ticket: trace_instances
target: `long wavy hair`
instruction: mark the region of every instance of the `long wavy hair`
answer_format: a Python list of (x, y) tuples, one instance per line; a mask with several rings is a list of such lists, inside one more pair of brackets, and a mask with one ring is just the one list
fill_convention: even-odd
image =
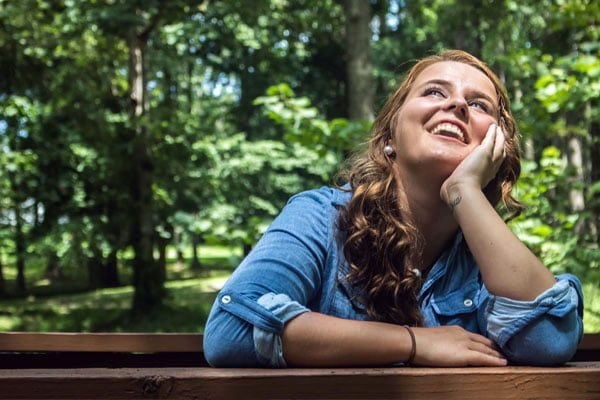
[(417, 326), (423, 325), (417, 297), (421, 282), (420, 272), (423, 240), (417, 228), (408, 221), (403, 220), (398, 203), (398, 185), (392, 170), (393, 159), (385, 155), (383, 149), (392, 140), (394, 118), (403, 105), (417, 77), (427, 67), (438, 62), (451, 61), (467, 64), (483, 72), (495, 86), (499, 107), (497, 119), (506, 136), (506, 156), (495, 178), (484, 189), (484, 193), (494, 207), (501, 201), (511, 218), (517, 215), (523, 208), (522, 204), (510, 194), (520, 174), (520, 157), (519, 136), (514, 118), (509, 108), (509, 100), (504, 86), (488, 66), (474, 56), (459, 50), (449, 50), (420, 60), (411, 68), (398, 88), (388, 100), (374, 122), (366, 150), (352, 158), (339, 177), (349, 183), (352, 194), (350, 202), (340, 210), (338, 224), (344, 238), (343, 247), (344, 255), (350, 266), (350, 271), (347, 278), (351, 283), (361, 285), (365, 291), (366, 310), (370, 319), (387, 322)]

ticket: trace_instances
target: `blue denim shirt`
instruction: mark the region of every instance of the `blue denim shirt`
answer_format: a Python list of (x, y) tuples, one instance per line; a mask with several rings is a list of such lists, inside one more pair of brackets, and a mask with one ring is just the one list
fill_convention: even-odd
[[(252, 251), (231, 276), (217, 297), (208, 319), (204, 334), (204, 352), (209, 365), (225, 367), (286, 367), (281, 338), (285, 323), (304, 312), (313, 311), (347, 319), (367, 320), (361, 287), (351, 284), (346, 278), (349, 269), (336, 229), (338, 210), (349, 201), (351, 194), (331, 187), (301, 193), (292, 197)], [(425, 326), (456, 325), (493, 339), (510, 362), (538, 365), (552, 365), (567, 362), (573, 355), (583, 333), (581, 284), (575, 276), (568, 274), (557, 276), (557, 283), (532, 301), (518, 301), (490, 294), (483, 283), (479, 269), (460, 232), (450, 248), (443, 253), (433, 266), (422, 287), (418, 298)]]

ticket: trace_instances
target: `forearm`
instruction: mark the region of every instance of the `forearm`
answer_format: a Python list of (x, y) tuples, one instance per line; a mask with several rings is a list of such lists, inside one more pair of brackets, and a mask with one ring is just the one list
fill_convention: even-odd
[(406, 361), (409, 357), (411, 352), (412, 344), (408, 331), (403, 326), (379, 322), (348, 320), (310, 312), (301, 315), (287, 323), (282, 334), (284, 357), (288, 366), (310, 366), (315, 367), (334, 366), (338, 367), (347, 366), (386, 365)]
[(518, 300), (533, 300), (541, 293), (554, 285), (555, 281), (554, 277), (529, 249), (515, 236), (488, 201), (480, 189), (458, 185), (451, 188), (450, 200), (453, 205), (454, 216), (460, 226), (469, 247), (480, 268), (483, 280), (489, 291), (496, 295)]

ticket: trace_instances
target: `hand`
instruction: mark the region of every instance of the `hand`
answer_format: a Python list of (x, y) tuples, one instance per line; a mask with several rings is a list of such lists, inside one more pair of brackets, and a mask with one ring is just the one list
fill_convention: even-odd
[(481, 335), (469, 332), (458, 326), (443, 326), (430, 328), (411, 328), (415, 334), (416, 344), (416, 354), (414, 360), (414, 364), (425, 366), (451, 367), (470, 366), (507, 366), (507, 360), (497, 351), (495, 343), (489, 339)]
[(455, 204), (457, 194), (456, 192), (459, 187), (464, 186), (480, 190), (486, 186), (495, 176), (505, 157), (505, 148), (504, 150), (505, 137), (501, 128), (493, 123), (489, 128), (481, 144), (474, 149), (457, 167), (441, 186), (440, 195), (443, 201), (450, 205)]

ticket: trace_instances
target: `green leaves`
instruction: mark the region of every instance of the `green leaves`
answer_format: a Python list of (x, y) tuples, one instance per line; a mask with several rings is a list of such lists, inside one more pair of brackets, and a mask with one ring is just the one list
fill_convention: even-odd
[[(20, 205), (32, 254), (59, 253), (62, 264), (84, 265), (88, 258), (127, 248), (135, 183), (132, 155), (136, 146), (136, 133), (144, 132), (152, 173), (152, 209), (157, 238), (168, 239), (178, 232), (203, 235), (204, 240), (235, 245), (252, 245), (292, 194), (329, 183), (343, 161), (368, 136), (369, 122), (347, 120), (347, 86), (343, 10), (335, 0), (270, 0), (217, 2), (185, 0), (118, 0), (72, 1), (23, 0), (1, 3), (0, 45), (0, 169), (0, 231), (6, 251), (14, 253), (13, 229), (7, 210)], [(475, 4), (450, 0), (373, 1), (372, 43), (379, 106), (394, 89), (411, 61), (444, 48), (462, 48), (481, 56), (505, 80), (519, 126), (532, 148), (517, 192), (530, 208), (515, 224), (521, 236), (553, 270), (590, 271), (597, 267), (598, 256), (593, 237), (573, 234), (575, 229), (596, 217), (600, 187), (592, 154), (599, 117), (598, 96), (600, 85), (598, 6), (588, 0), (508, 0)], [(137, 119), (130, 116), (129, 31), (153, 26), (147, 44), (147, 115)], [(583, 179), (576, 183), (566, 156), (567, 140), (575, 135), (583, 140)], [(571, 212), (569, 189), (583, 189), (588, 210)]]
[(529, 161), (523, 162), (523, 173), (516, 190), (517, 196), (528, 206), (524, 213), (510, 223), (512, 228), (522, 241), (530, 247), (553, 273), (572, 272), (582, 277), (600, 274), (600, 250), (594, 240), (593, 234), (580, 236), (574, 234), (574, 229), (577, 224), (583, 222), (587, 216), (586, 211), (578, 212), (571, 211), (568, 199), (568, 193), (575, 183), (571, 180), (565, 167), (566, 163), (557, 147), (547, 147), (543, 152), (540, 162), (536, 163)]
[(536, 97), (544, 106), (548, 112), (553, 113), (560, 111), (582, 108), (586, 102), (596, 98), (600, 90), (600, 59), (594, 55), (571, 54), (560, 58), (551, 63), (552, 67), (548, 68), (545, 63), (540, 63), (539, 69), (544, 72), (538, 79), (535, 85), (536, 91)]
[(366, 135), (370, 126), (369, 121), (352, 121), (342, 118), (338, 118), (328, 121), (319, 116), (319, 112), (306, 97), (296, 97), (289, 85), (285, 84), (278, 84), (267, 89), (267, 96), (258, 97), (253, 103), (263, 107), (263, 112), (273, 121), (284, 128), (286, 140), (314, 150), (322, 157), (329, 155), (340, 158), (356, 146)]

